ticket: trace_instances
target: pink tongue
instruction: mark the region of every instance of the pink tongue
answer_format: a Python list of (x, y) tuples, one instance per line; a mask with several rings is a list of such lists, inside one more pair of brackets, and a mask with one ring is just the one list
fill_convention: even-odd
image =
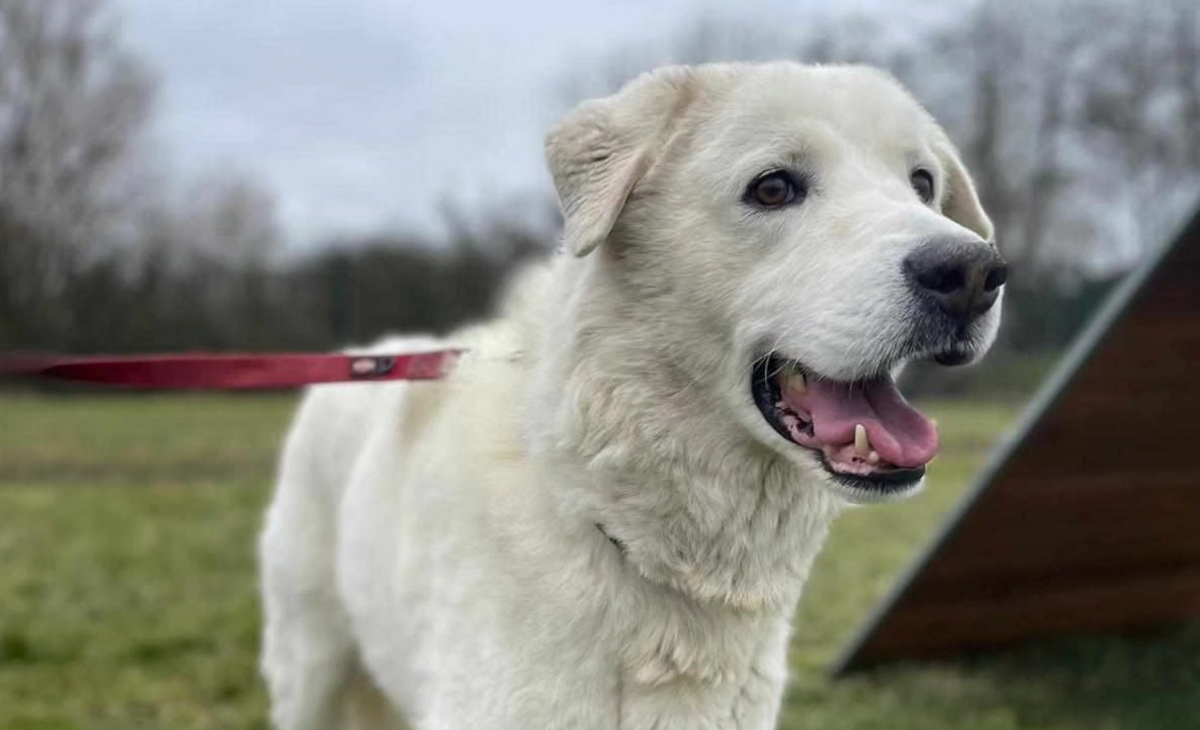
[(938, 437), (933, 422), (907, 403), (890, 378), (852, 384), (823, 380), (811, 380), (803, 397), (788, 389), (783, 396), (789, 407), (811, 414), (815, 438), (822, 443), (836, 447), (853, 443), (856, 424), (863, 423), (872, 447), (884, 461), (900, 467), (919, 467), (929, 462), (938, 451)]

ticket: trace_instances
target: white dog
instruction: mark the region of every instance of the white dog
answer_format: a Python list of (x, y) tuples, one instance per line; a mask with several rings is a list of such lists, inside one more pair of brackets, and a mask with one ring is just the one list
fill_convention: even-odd
[(1005, 269), (968, 176), (942, 129), (892, 78), (870, 68), (777, 64), (668, 67), (640, 77), (611, 98), (583, 103), (550, 133), (546, 149), (565, 219), (565, 254), (519, 280), (503, 318), (446, 340), (398, 339), (378, 345), (386, 353), (462, 346), (470, 350), (447, 380), (431, 383), (319, 387), (308, 394), (291, 432), (261, 545), (266, 625), (262, 664), (271, 689), (273, 722), (283, 730), (403, 724), (419, 729), (772, 728), (784, 689), (790, 622), (809, 569), (835, 515), (848, 503), (891, 499), (917, 490), (938, 444), (932, 423), (900, 397), (891, 374), (916, 357), (957, 365), (982, 355), (994, 338)]

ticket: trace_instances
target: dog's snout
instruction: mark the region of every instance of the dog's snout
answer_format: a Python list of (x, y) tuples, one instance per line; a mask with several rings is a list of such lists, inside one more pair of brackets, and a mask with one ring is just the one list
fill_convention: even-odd
[(932, 301), (942, 310), (951, 316), (969, 319), (981, 315), (990, 309), (997, 300), (1000, 288), (1007, 280), (1007, 265), (994, 247), (981, 241), (938, 240), (925, 243), (904, 259), (903, 264), (906, 276), (912, 287), (922, 296)]

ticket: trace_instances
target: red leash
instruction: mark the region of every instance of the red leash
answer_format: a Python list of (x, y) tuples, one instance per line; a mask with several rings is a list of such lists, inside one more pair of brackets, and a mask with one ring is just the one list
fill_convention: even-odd
[(200, 353), (132, 356), (65, 356), (34, 354), (0, 355), (0, 377), (31, 376), (146, 389), (204, 390), (290, 388), (322, 383), (373, 382), (392, 380), (429, 380), (443, 378), (458, 360), (462, 350), (441, 350), (418, 353), (382, 355), (310, 354), (204, 354)]

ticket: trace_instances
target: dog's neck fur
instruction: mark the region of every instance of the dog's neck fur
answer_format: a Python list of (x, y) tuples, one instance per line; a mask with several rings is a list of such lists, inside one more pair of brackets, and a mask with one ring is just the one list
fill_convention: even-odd
[[(703, 603), (789, 616), (840, 503), (814, 482), (819, 477), (776, 455), (752, 437), (715, 393), (722, 364), (697, 361), (700, 352), (731, 352), (728, 343), (694, 341), (697, 331), (719, 338), (716, 329), (663, 321), (653, 302), (641, 297), (637, 308), (629, 307), (618, 261), (601, 253), (581, 261), (562, 256), (555, 261), (541, 302), (544, 331), (533, 333), (537, 340), (529, 439), (538, 455), (584, 466), (578, 482), (565, 485), (565, 502), (624, 544), (627, 558), (645, 577)], [(553, 324), (564, 319), (575, 323), (570, 328)]]

